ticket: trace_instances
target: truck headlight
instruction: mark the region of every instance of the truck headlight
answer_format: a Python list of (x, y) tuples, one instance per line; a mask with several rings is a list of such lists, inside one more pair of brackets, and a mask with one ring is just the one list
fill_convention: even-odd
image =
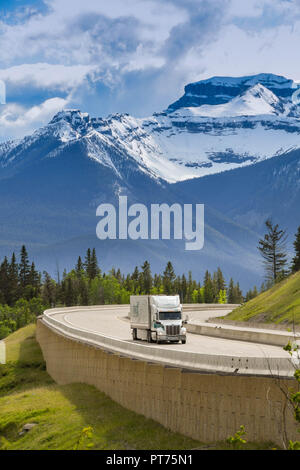
[(186, 333), (186, 328), (184, 327), (182, 328), (181, 329), (181, 333), (185, 335)]
[(158, 329), (157, 331), (158, 335), (163, 335), (164, 333), (163, 329)]

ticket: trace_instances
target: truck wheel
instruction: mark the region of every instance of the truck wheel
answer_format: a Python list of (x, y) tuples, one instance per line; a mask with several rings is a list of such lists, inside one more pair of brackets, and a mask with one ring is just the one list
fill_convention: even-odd
[(132, 331), (132, 334), (133, 340), (137, 340), (138, 339), (137, 336), (137, 330), (135, 327)]
[(148, 330), (147, 333), (147, 341), (148, 343), (152, 343), (151, 331)]
[(182, 340), (182, 344), (186, 344), (186, 340)]

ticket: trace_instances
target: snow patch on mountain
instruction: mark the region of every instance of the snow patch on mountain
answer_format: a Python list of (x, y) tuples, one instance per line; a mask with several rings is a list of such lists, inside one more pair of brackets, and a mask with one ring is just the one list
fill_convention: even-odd
[[(235, 98), (227, 103), (218, 105), (204, 105), (196, 107), (183, 108), (185, 114), (189, 114), (193, 116), (220, 117), (249, 116), (277, 114), (283, 109), (279, 98), (262, 85), (258, 84), (248, 90), (242, 95)], [(180, 109), (177, 113), (180, 113)]]
[(38, 148), (42, 153), (41, 158), (59, 158), (66, 148), (72, 151), (72, 146), (81, 145), (85, 156), (110, 169), (120, 178), (125, 180), (129, 171), (142, 172), (157, 180), (161, 179), (173, 183), (179, 181), (221, 172), (256, 163), (300, 147), (300, 106), (293, 103), (291, 97), (296, 88), (294, 82), (283, 77), (270, 74), (261, 74), (256, 76), (239, 78), (217, 77), (188, 85), (184, 97), (177, 102), (175, 107), (170, 107), (166, 112), (156, 113), (149, 118), (137, 119), (127, 114), (119, 114), (111, 115), (106, 118), (95, 118), (75, 109), (62, 111), (54, 116), (50, 123), (19, 142), (10, 142), (0, 145), (0, 164), (2, 168), (13, 166), (25, 158), (38, 158)]

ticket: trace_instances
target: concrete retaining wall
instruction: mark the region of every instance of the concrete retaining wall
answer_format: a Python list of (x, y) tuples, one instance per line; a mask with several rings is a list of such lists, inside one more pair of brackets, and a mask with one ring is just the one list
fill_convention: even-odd
[(272, 441), (282, 447), (284, 431), (286, 428), (288, 438), (294, 440), (300, 438), (292, 414), (286, 406), (285, 398), (278, 385), (285, 388), (296, 386), (295, 379), (278, 379), (263, 377), (240, 376), (186, 372), (181, 369), (164, 367), (160, 365), (118, 356), (67, 338), (51, 329), (39, 320), (37, 326), (37, 339), (41, 347), (47, 366), (47, 371), (58, 384), (65, 384), (79, 382), (93, 385), (124, 407), (157, 421), (167, 428), (204, 442), (213, 442), (225, 439), (236, 432), (242, 424), (246, 427), (248, 441)]
[(223, 324), (203, 323), (195, 321), (194, 323), (189, 323), (186, 330), (190, 333), (221, 338), (244, 341), (284, 347), (289, 343), (287, 342), (295, 343), (300, 342), (300, 334), (298, 333), (270, 330), (257, 329), (245, 326), (242, 328), (240, 327)]
[(286, 332), (296, 332), (300, 333), (300, 325), (292, 325), (291, 323), (287, 324), (281, 323), (276, 324), (272, 323), (268, 323), (249, 321), (239, 321), (229, 320), (225, 318), (211, 317), (213, 318), (207, 319), (208, 323), (217, 323), (221, 324), (225, 326), (235, 326), (239, 328), (249, 328), (262, 329), (279, 331)]

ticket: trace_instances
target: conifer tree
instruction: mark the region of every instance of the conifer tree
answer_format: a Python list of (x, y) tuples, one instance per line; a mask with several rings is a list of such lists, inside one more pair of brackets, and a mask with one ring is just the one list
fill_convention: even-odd
[(150, 294), (152, 288), (153, 282), (150, 265), (151, 264), (147, 261), (146, 260), (142, 266), (141, 265), (142, 270), (141, 277), (142, 286), (141, 286), (143, 294)]
[(7, 257), (5, 257), (0, 267), (0, 292), (1, 302), (4, 304), (9, 304), (9, 263), (7, 259)]
[(278, 280), (279, 275), (284, 269), (287, 262), (287, 256), (285, 250), (286, 233), (284, 230), (280, 230), (278, 224), (273, 226), (272, 222), (269, 218), (265, 223), (267, 228), (267, 232), (263, 239), (259, 240), (258, 248), (263, 258), (266, 272), (266, 279), (274, 283)]
[(80, 256), (79, 255), (76, 266), (75, 267), (76, 276), (80, 279), (84, 272), (84, 265)]
[(90, 277), (91, 279), (95, 279), (100, 273), (100, 268), (99, 270), (98, 262), (96, 254), (96, 250), (97, 249), (93, 248), (91, 257), (90, 262)]
[(173, 283), (176, 278), (176, 277), (172, 263), (169, 261), (163, 274), (163, 281), (164, 293), (167, 295), (172, 295), (174, 290)]
[(72, 279), (68, 277), (66, 280), (65, 295), (65, 303), (67, 307), (72, 306), (75, 304), (75, 294), (73, 286)]
[(30, 266), (29, 262), (28, 255), (25, 245), (23, 245), (21, 249), (20, 261), (19, 268), (19, 281), (21, 289), (24, 289), (30, 282)]
[(86, 253), (84, 265), (85, 270), (87, 275), (90, 280), (91, 278), (91, 251), (89, 247)]
[(220, 267), (217, 269), (216, 276), (217, 292), (224, 291), (226, 289), (226, 285), (224, 277), (222, 272), (220, 268)]
[(294, 236), (296, 237), (294, 243), (293, 243), (295, 250), (295, 256), (292, 261), (292, 267), (291, 269), (293, 273), (300, 271), (300, 225), (298, 228), (297, 234)]
[(132, 281), (133, 281), (133, 285), (134, 293), (137, 293), (139, 290), (139, 285), (138, 287), (139, 281), (139, 271), (138, 267), (135, 267), (134, 271), (131, 277)]
[(55, 283), (51, 278), (49, 274), (45, 271), (44, 272), (44, 280), (42, 292), (43, 301), (47, 304), (52, 307), (54, 307), (56, 302), (56, 294)]
[(238, 281), (234, 288), (234, 303), (239, 304), (244, 302), (242, 291), (241, 290)]
[(235, 303), (234, 290), (234, 283), (232, 278), (231, 277), (229, 284), (227, 295), (228, 299), (228, 303), (230, 304), (234, 304)]
[(19, 286), (18, 265), (16, 259), (15, 253), (12, 254), (11, 262), (8, 269), (9, 285), (9, 305), (13, 305), (18, 298), (19, 294)]
[(182, 301), (183, 303), (187, 303), (187, 288), (188, 290), (187, 284), (187, 280), (185, 274), (183, 274), (181, 280), (182, 297)]
[(209, 271), (206, 271), (204, 281), (204, 299), (205, 303), (211, 304), (209, 303), (214, 303), (215, 299), (215, 291), (212, 279), (210, 274)]
[(80, 278), (79, 283), (79, 289), (78, 304), (84, 306), (89, 305), (89, 300), (88, 289), (87, 284), (83, 278)]

